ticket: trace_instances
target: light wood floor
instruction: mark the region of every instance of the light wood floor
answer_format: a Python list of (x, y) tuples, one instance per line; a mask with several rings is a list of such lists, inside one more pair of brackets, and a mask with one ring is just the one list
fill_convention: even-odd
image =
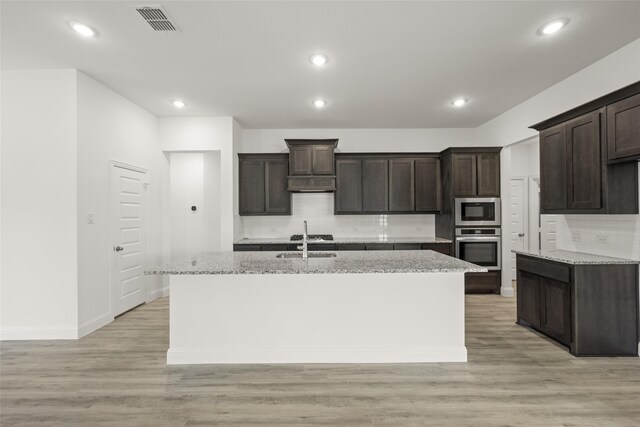
[(130, 312), (98, 331), (78, 341), (3, 342), (1, 349), (0, 424), (32, 426), (166, 426), (322, 424), (357, 426), (377, 424), (412, 425), (640, 426), (640, 360), (636, 358), (574, 358), (564, 350), (532, 332), (515, 325), (515, 300), (493, 295), (467, 295), (467, 342), (469, 362), (465, 364), (341, 365), (212, 365), (169, 367), (165, 364), (165, 353), (168, 346), (168, 299), (164, 298)]

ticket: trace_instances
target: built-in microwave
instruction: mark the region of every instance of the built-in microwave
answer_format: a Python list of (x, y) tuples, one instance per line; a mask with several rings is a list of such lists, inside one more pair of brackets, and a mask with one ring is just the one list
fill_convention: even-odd
[(500, 205), (500, 198), (455, 198), (455, 226), (501, 226)]

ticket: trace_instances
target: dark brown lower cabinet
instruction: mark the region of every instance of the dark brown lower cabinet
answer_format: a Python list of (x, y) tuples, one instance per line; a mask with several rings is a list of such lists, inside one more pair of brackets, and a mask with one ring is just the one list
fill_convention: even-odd
[(521, 255), (517, 255), (517, 323), (524, 326), (530, 326), (567, 347), (574, 356), (637, 356), (639, 338), (638, 313), (638, 278), (637, 265), (632, 264), (580, 265), (572, 265)]
[[(315, 251), (353, 251), (376, 250), (432, 250), (447, 255), (451, 255), (451, 243), (349, 243), (330, 243), (325, 242), (321, 243), (308, 243), (308, 250)], [(303, 243), (299, 242), (297, 243), (281, 243), (261, 244), (237, 243), (233, 245), (234, 251), (297, 251), (299, 246)]]
[(469, 294), (474, 293), (489, 293), (500, 294), (501, 282), (501, 271), (488, 271), (490, 272), (472, 273), (465, 273), (465, 293)]

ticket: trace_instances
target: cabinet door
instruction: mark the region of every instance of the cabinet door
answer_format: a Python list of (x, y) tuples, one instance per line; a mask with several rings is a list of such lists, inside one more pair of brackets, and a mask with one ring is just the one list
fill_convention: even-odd
[(415, 212), (438, 212), (441, 208), (441, 194), (440, 171), (440, 164), (438, 158), (415, 159)]
[(334, 175), (334, 146), (313, 146), (312, 151), (313, 152), (312, 159), (312, 171), (314, 175)]
[(265, 187), (266, 191), (265, 204), (265, 213), (288, 214), (291, 212), (291, 194), (287, 189), (288, 162), (285, 158), (281, 160), (268, 160), (265, 162), (266, 172), (266, 180)]
[(386, 159), (363, 159), (362, 163), (363, 173), (362, 185), (363, 197), (363, 212), (369, 213), (386, 212), (389, 210), (389, 185), (388, 169), (389, 161)]
[(571, 121), (566, 124), (567, 152), (567, 169), (568, 209), (599, 209), (602, 205), (601, 183), (602, 185), (601, 156), (600, 118), (600, 112), (594, 112)]
[(453, 166), (453, 172), (452, 176), (454, 197), (466, 196), (477, 196), (477, 174), (476, 155), (472, 154), (453, 154), (452, 158)]
[(566, 148), (565, 125), (561, 124), (540, 132), (540, 206), (542, 210), (566, 209), (567, 205), (567, 184), (566, 179), (567, 175), (566, 166)]
[(607, 120), (607, 134), (608, 156), (608, 160), (625, 159), (631, 160), (636, 159), (640, 159), (640, 93), (608, 106), (606, 110)]
[(260, 214), (265, 212), (265, 161), (258, 159), (241, 159), (239, 162), (239, 214)]
[(290, 175), (311, 175), (313, 167), (312, 159), (313, 157), (313, 147), (310, 145), (305, 145), (301, 146), (291, 146), (290, 149), (289, 163)]
[(534, 327), (540, 329), (540, 278), (537, 276), (524, 271), (518, 270), (517, 273), (517, 319), (526, 321)]
[(414, 185), (414, 163), (413, 159), (389, 159), (389, 211), (394, 212), (411, 212), (415, 210), (414, 196), (415, 192)]
[[(540, 317), (541, 323), (540, 327), (542, 331), (566, 345), (570, 346), (571, 328), (571, 314), (570, 291), (570, 284), (546, 278), (540, 277), (540, 285), (541, 313)], [(518, 282), (518, 290), (520, 285)]]
[(362, 212), (362, 161), (359, 159), (336, 159), (336, 190), (334, 194), (334, 209), (336, 213)]
[(487, 196), (500, 197), (500, 157), (499, 153), (485, 153), (477, 155), (477, 196)]

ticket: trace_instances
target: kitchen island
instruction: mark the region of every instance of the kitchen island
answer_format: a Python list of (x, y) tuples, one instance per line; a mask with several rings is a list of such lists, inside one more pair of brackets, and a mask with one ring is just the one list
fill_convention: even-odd
[(215, 252), (199, 254), (190, 259), (153, 269), (146, 273), (170, 275), (170, 347), (167, 354), (167, 364), (228, 363), (396, 363), (419, 362), (465, 362), (467, 358), (464, 340), (464, 273), (487, 271), (481, 267), (432, 251), (382, 251), (339, 252), (335, 257), (302, 259), (298, 258), (277, 258), (273, 252)]

